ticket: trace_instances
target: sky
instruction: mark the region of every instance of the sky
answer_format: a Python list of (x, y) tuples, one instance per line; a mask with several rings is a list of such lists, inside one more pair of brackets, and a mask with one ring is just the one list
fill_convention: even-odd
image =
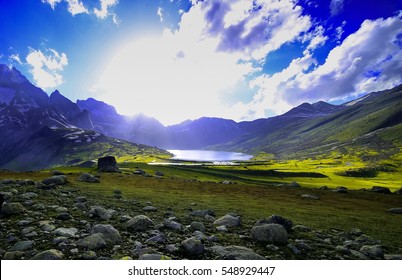
[(228, 118), (237, 121), (251, 120), (278, 115), (304, 102), (324, 101), (340, 104), (370, 92), (391, 88), (402, 83), (402, 0), (396, 0), (203, 0), (21, 0), (17, 1), (0, 0), (0, 63), (15, 67), (37, 86), (49, 94), (57, 89), (72, 101), (92, 97), (115, 106), (118, 112), (125, 115), (143, 113), (169, 125), (204, 116)]

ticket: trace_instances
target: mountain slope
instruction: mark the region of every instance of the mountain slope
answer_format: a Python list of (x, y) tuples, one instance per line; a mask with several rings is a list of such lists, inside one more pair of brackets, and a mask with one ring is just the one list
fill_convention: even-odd
[[(388, 132), (390, 128), (394, 128), (402, 124), (402, 85), (393, 89), (369, 94), (364, 98), (347, 106), (347, 104), (338, 107), (335, 111), (324, 116), (309, 118), (299, 113), (307, 107), (312, 107), (304, 104), (280, 116), (272, 118), (242, 124), (247, 132), (243, 135), (225, 144), (215, 147), (220, 149), (237, 150), (253, 153), (261, 151), (274, 154), (280, 157), (297, 156), (307, 156), (319, 153), (328, 153), (332, 150), (345, 145), (365, 145), (369, 147), (379, 149), (398, 145), (393, 141), (389, 142), (390, 137), (395, 140)], [(383, 136), (388, 133), (388, 137)]]

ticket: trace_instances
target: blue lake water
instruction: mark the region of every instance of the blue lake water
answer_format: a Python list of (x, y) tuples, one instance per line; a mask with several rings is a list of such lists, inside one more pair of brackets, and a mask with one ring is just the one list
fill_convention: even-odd
[(252, 158), (252, 155), (242, 153), (232, 152), (219, 151), (205, 150), (167, 150), (174, 155), (171, 159), (181, 160), (194, 161), (235, 161), (248, 160)]

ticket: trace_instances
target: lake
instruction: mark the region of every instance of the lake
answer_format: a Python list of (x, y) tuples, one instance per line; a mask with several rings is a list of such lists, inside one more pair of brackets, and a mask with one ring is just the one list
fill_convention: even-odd
[(208, 150), (167, 150), (174, 155), (171, 159), (191, 161), (214, 161), (212, 162), (219, 161), (236, 161), (249, 160), (254, 156), (248, 154), (233, 152), (218, 151)]

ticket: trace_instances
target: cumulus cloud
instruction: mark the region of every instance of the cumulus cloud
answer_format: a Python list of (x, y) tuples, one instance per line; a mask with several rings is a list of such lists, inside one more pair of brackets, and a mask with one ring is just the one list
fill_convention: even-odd
[(116, 14), (114, 13), (109, 10), (118, 4), (118, 0), (100, 0), (100, 9), (96, 8), (94, 8), (94, 12), (97, 17), (101, 19), (104, 19), (111, 15), (112, 18), (114, 23), (117, 24), (119, 23), (119, 20)]
[(63, 71), (64, 67), (68, 65), (68, 59), (66, 54), (64, 53), (59, 54), (56, 50), (52, 49), (46, 49), (43, 53), (41, 50), (37, 50), (30, 48), (29, 53), (26, 58), (27, 63), (32, 67), (30, 71), (37, 86), (45, 89), (50, 88), (54, 88), (58, 86), (63, 83), (63, 77), (60, 73)]
[[(182, 14), (178, 29), (174, 30), (166, 29), (161, 37), (142, 39), (126, 45), (113, 57), (95, 87), (103, 93), (99, 98), (115, 105), (123, 114), (132, 114), (143, 112), (162, 120), (167, 124), (176, 123), (185, 119), (207, 116), (217, 116), (237, 119), (250, 117), (252, 113), (243, 103), (234, 104), (226, 101), (228, 91), (239, 85), (249, 88), (249, 79), (261, 71), (267, 55), (287, 43), (302, 39), (301, 35), (309, 32), (312, 25), (310, 17), (303, 14), (302, 9), (290, 0), (283, 1), (275, 0), (269, 2), (263, 1), (216, 0), (206, 1), (194, 1), (190, 10)], [(311, 43), (312, 49), (327, 40), (321, 31), (317, 29), (316, 34), (321, 34), (320, 40)], [(311, 37), (304, 39), (308, 42), (313, 41)], [(252, 85), (257, 88), (257, 82)]]
[(84, 7), (83, 3), (78, 0), (66, 0), (68, 4), (68, 10), (73, 16), (77, 14), (84, 13), (89, 13), (89, 12), (85, 6)]
[[(259, 93), (249, 105), (261, 114), (264, 107), (273, 108), (276, 113), (281, 113), (293, 106), (306, 101), (315, 102), (319, 100), (335, 100), (365, 92), (369, 92), (392, 87), (402, 83), (402, 45), (402, 22), (401, 17), (397, 16), (386, 19), (368, 20), (364, 21), (357, 32), (348, 36), (342, 43), (330, 52), (324, 64), (318, 66), (308, 51), (304, 57), (293, 60), (289, 67), (281, 72), (270, 76), (264, 75), (254, 80), (253, 85), (259, 88)], [(292, 71), (294, 66), (298, 71)]]

